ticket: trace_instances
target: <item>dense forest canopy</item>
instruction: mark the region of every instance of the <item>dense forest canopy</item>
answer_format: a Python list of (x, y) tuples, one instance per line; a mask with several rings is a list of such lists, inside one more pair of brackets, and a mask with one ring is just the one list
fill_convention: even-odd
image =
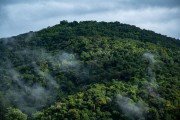
[(40, 30), (36, 32), (31, 32), (8, 38), (0, 38), (0, 115), (2, 120), (27, 120), (66, 120), (70, 119), (85, 120), (138, 120), (157, 120), (161, 119), (170, 120), (177, 120), (180, 116), (180, 41), (148, 30), (141, 29), (137, 27), (117, 22), (98, 22), (94, 21), (72, 22), (68, 22), (64, 20), (57, 25)]

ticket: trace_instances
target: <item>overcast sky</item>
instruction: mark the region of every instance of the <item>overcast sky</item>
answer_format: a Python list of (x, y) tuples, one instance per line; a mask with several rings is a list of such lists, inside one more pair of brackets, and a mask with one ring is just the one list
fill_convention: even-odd
[(128, 23), (126, 24), (136, 25), (137, 27), (144, 28), (150, 30), (172, 37), (180, 39), (180, 0), (0, 0), (0, 38), (4, 37), (8, 37), (12, 36), (31, 31), (35, 31), (39, 30), (48, 26), (52, 26), (59, 23), (59, 21), (63, 20), (74, 21), (74, 20), (79, 21), (91, 20), (104, 21), (118, 21), (122, 23)]

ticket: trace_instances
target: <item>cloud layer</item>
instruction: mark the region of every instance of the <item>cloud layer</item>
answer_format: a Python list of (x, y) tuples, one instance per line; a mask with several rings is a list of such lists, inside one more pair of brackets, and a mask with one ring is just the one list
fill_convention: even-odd
[(57, 24), (62, 20), (75, 21), (73, 20), (79, 21), (90, 20), (105, 21), (109, 22), (110, 21), (119, 21), (123, 23), (132, 24), (142, 28), (152, 30), (158, 33), (164, 34), (171, 37), (180, 38), (180, 33), (179, 35), (180, 27), (180, 0), (150, 0), (152, 1), (146, 0), (102, 0), (75, 0), (77, 1), (69, 0), (25, 0), (0, 0), (0, 37), (7, 37), (30, 31), (34, 31), (39, 30), (45, 27), (50, 26)]

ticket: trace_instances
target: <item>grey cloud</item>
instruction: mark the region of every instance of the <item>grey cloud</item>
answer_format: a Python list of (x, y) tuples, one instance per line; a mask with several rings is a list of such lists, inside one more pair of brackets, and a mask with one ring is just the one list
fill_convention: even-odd
[(2, 5), (15, 4), (24, 3), (28, 3), (36, 1), (41, 1), (39, 0), (0, 0), (1, 4)]
[[(38, 1), (29, 3), (25, 2), (22, 2), (18, 4), (9, 4), (4, 7), (4, 10), (11, 12), (15, 14), (19, 13), (19, 15), (27, 14), (27, 17), (36, 18), (44, 18), (58, 16), (62, 15), (65, 16), (70, 14), (71, 15), (93, 13), (103, 12), (110, 9), (109, 6), (109, 4), (103, 3), (99, 4), (91, 3), (86, 3), (81, 1), (77, 2), (67, 2), (52, 0), (53, 1), (48, 0), (47, 1), (39, 2)], [(37, 16), (34, 16), (35, 15)]]
[[(158, 6), (169, 7), (180, 6), (180, 1), (178, 0), (129, 0), (125, 1), (123, 0), (124, 2), (131, 5), (136, 7), (145, 6)], [(123, 1), (121, 0), (117, 0), (121, 3)]]
[(139, 3), (142, 3), (146, 5), (160, 6), (174, 7), (175, 5), (176, 7), (179, 6), (180, 6), (180, 1), (178, 0), (157, 0), (159, 1), (155, 0), (139, 0)]
[(0, 34), (0, 38), (19, 34), (25, 32), (37, 30), (41, 29), (45, 27), (55, 25), (53, 24), (58, 24), (60, 20), (66, 20), (71, 21), (75, 20), (80, 21), (88, 20), (107, 21), (107, 22), (112, 21), (119, 21), (125, 23), (132, 24), (142, 28), (149, 29), (162, 34), (165, 34), (172, 37), (180, 38), (180, 36), (178, 33), (180, 26), (178, 23), (180, 22), (180, 1), (178, 0), (145, 0), (101, 0), (75, 0), (77, 1), (69, 0), (26, 0), (1, 0), (0, 7), (0, 31), (2, 31)]
[(94, 6), (107, 4), (108, 2), (108, 5), (113, 5), (115, 8), (115, 6), (118, 7), (135, 7), (135, 8), (143, 6), (162, 6), (169, 7), (180, 6), (180, 1), (178, 0), (157, 0), (159, 1), (155, 0), (110, 0), (112, 1), (108, 0), (90, 0), (92, 1), (86, 0), (75, 0), (77, 1), (71, 0), (42, 0), (44, 1), (40, 0), (25, 0), (27, 1), (23, 0), (1, 0), (1, 5), (18, 4), (27, 3), (29, 4), (37, 2), (43, 3), (50, 2), (58, 2), (72, 4), (77, 4), (75, 3), (81, 4), (94, 5)]

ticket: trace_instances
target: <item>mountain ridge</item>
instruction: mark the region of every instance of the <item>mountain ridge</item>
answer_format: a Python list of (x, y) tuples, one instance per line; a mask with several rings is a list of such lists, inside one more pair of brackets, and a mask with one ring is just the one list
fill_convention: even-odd
[(0, 113), (3, 119), (9, 120), (11, 116), (23, 119), (38, 119), (98, 119), (111, 119), (115, 120), (122, 119), (145, 119), (149, 120), (154, 119), (169, 119), (176, 120), (179, 116), (179, 112), (180, 94), (179, 89), (180, 85), (179, 81), (180, 75), (179, 73), (180, 69), (180, 41), (176, 39), (164, 36), (151, 31), (143, 30), (137, 27), (117, 22), (99, 22), (93, 21), (75, 22), (68, 22), (64, 20), (57, 25), (43, 29), (39, 31), (22, 34), (14, 37), (1, 39), (0, 44), (1, 53), (0, 64), (0, 78), (1, 82), (0, 93)]

